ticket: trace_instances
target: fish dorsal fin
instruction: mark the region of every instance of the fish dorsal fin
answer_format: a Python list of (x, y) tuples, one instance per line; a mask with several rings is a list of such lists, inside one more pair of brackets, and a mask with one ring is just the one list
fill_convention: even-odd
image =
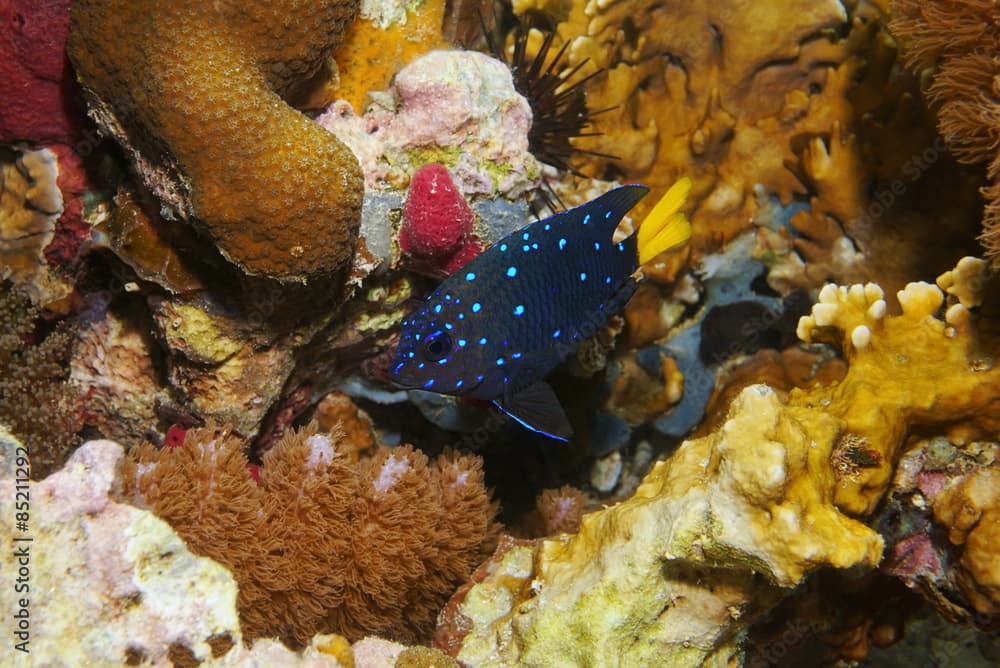
[(691, 235), (691, 226), (686, 216), (680, 210), (692, 188), (692, 180), (688, 177), (683, 177), (676, 182), (659, 201), (638, 227), (637, 238), (640, 265), (648, 262), (664, 251), (684, 243)]
[(509, 396), (494, 400), (494, 404), (504, 413), (525, 427), (535, 432), (560, 441), (568, 441), (574, 432), (554, 392), (548, 384), (539, 381)]
[(645, 186), (632, 184), (618, 187), (611, 190), (591, 201), (567, 211), (563, 215), (572, 216), (575, 221), (581, 224), (594, 224), (606, 230), (609, 239), (622, 219), (650, 190)]

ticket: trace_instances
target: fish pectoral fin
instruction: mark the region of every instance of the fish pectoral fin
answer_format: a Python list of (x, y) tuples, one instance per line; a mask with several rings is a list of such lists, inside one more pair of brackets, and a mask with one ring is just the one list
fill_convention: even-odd
[(535, 432), (560, 441), (568, 441), (573, 432), (568, 419), (551, 387), (543, 382), (537, 382), (514, 394), (494, 401), (495, 405), (504, 413), (525, 427)]

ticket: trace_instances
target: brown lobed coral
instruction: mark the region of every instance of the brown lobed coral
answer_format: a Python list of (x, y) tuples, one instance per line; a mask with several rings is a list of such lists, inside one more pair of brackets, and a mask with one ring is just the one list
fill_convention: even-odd
[(225, 429), (208, 428), (188, 431), (181, 447), (159, 449), (147, 444), (133, 450), (123, 464), (124, 493), (135, 503), (149, 508), (173, 526), (195, 552), (210, 557), (231, 568), (239, 584), (238, 606), (246, 639), (276, 636), (292, 646), (304, 646), (315, 633), (336, 632), (355, 640), (366, 634), (387, 635), (406, 642), (427, 639), (448, 596), (494, 548), (498, 527), (494, 520), (497, 508), (484, 485), (480, 459), (448, 452), (432, 461), (411, 447), (381, 448), (373, 457), (354, 462), (341, 454), (343, 433), (319, 433), (315, 424), (288, 434), (264, 455), (257, 484), (248, 470), (243, 441)]
[(913, 69), (932, 74), (933, 80), (926, 90), (927, 99), (936, 107), (939, 129), (949, 148), (959, 161), (971, 164), (989, 162), (988, 175), (992, 183), (982, 190), (987, 202), (982, 239), (994, 266), (1000, 267), (1000, 153), (996, 150), (1000, 141), (1000, 62), (1000, 8), (991, 0), (893, 0), (891, 31), (904, 42), (904, 61)]
[(286, 280), (299, 280), (348, 268), (359, 226), (363, 185), (359, 165), (351, 152), (336, 138), (283, 101), (326, 61), (356, 15), (357, 0), (254, 2), (152, 2), (81, 0), (72, 6), (72, 23), (67, 49), (85, 91), (92, 117), (126, 147), (141, 178), (173, 214), (203, 226), (226, 257), (246, 271)]

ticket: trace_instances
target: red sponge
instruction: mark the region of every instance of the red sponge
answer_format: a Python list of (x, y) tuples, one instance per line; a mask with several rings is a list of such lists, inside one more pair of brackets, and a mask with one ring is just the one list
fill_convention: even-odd
[(422, 166), (414, 173), (403, 211), (403, 222), (400, 232), (399, 242), (402, 252), (412, 258), (417, 266), (435, 274), (448, 274), (479, 253), (480, 245), (473, 232), (474, 213), (452, 180), (446, 168), (438, 162)]
[(3, 112), (0, 116), (0, 143), (21, 140), (39, 143), (52, 142), (69, 143), (78, 135), (84, 115), (77, 102), (79, 93), (64, 49), (69, 25), (71, 0), (0, 0), (0, 90), (4, 91)]

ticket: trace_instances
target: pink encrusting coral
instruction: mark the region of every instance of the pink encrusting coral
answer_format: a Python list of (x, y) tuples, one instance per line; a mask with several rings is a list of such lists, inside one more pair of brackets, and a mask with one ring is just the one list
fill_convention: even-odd
[(438, 163), (431, 163), (418, 168), (413, 175), (403, 210), (403, 221), (399, 236), (400, 250), (413, 261), (414, 268), (433, 275), (448, 275), (476, 256), (481, 250), (481, 245), (473, 230), (475, 214), (453, 181), (446, 167)]

